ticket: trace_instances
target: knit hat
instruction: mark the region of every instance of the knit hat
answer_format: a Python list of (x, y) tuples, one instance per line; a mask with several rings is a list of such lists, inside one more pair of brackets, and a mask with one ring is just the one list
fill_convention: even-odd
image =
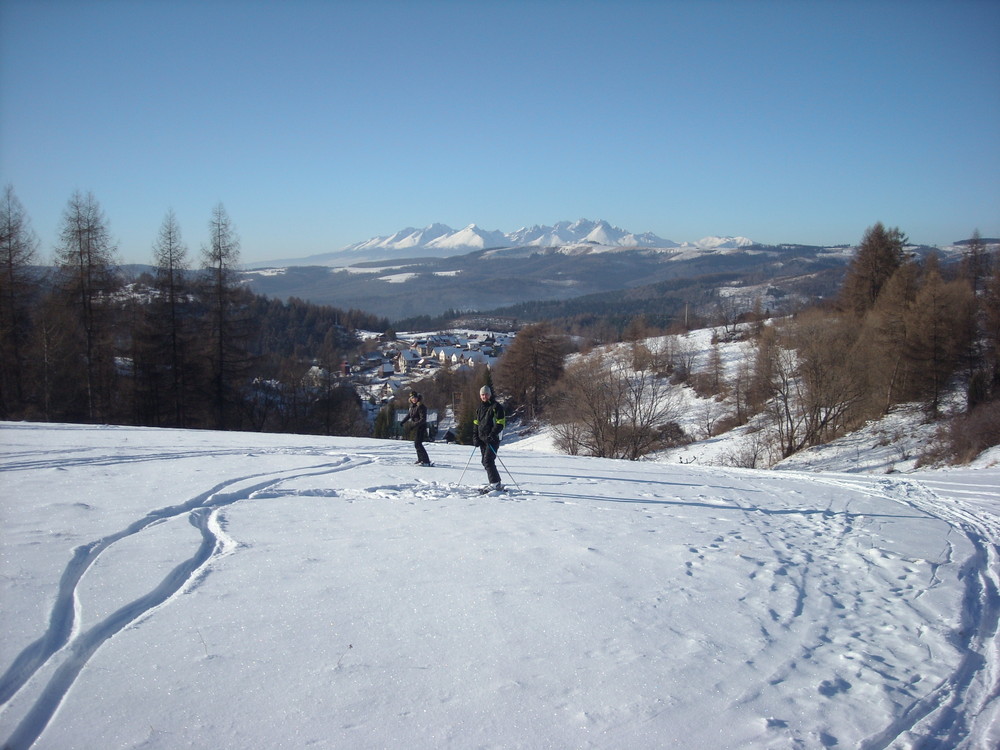
[(485, 385), (481, 387), (480, 392), (481, 395), (491, 396), (492, 394), (491, 388), (487, 385)]
[(410, 398), (418, 400), (418, 401), (422, 399), (422, 398), (421, 394), (415, 391), (411, 391), (410, 394)]

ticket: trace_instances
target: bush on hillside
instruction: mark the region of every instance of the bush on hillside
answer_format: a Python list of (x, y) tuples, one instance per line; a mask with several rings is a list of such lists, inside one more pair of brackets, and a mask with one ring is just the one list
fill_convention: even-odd
[(929, 465), (941, 463), (960, 464), (967, 464), (989, 448), (1000, 445), (1000, 401), (995, 400), (978, 405), (971, 412), (953, 418), (942, 427), (934, 444), (922, 456), (918, 465)]

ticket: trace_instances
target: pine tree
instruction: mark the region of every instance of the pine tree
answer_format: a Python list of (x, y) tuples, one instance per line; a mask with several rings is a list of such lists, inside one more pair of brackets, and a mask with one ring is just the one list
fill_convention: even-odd
[(376, 416), (374, 427), (374, 437), (384, 439), (392, 437), (393, 419), (394, 409), (391, 401), (381, 409)]

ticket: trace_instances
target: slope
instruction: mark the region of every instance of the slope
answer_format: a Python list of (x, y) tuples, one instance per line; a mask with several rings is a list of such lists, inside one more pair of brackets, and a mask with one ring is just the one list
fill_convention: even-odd
[(468, 487), (482, 478), (466, 447), (431, 444), (434, 469), (415, 468), (408, 443), (356, 439), (5, 423), (0, 425), (3, 541), (0, 738), (11, 748), (342, 747), (691, 747), (988, 747), (999, 739), (997, 666), (998, 471), (957, 471), (900, 477), (741, 471), (576, 458), (503, 448), (503, 467), (515, 490), (506, 498), (482, 499)]

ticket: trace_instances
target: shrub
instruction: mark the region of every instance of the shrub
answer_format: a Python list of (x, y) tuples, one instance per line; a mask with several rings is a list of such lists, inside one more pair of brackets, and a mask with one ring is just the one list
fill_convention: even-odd
[(966, 414), (953, 418), (941, 430), (935, 443), (921, 458), (920, 465), (944, 462), (955, 464), (965, 464), (970, 462), (987, 449), (1000, 444), (1000, 400), (995, 400), (979, 405)]
[(958, 463), (968, 463), (985, 450), (991, 447), (1000, 445), (1000, 401), (995, 400), (977, 406), (969, 413), (952, 421), (948, 431), (949, 441), (952, 447), (953, 462)]

